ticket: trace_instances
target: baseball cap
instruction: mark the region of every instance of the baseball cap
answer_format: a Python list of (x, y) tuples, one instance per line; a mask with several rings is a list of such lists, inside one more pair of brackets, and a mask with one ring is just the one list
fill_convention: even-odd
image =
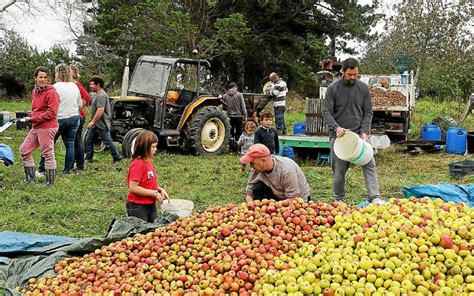
[(255, 144), (250, 147), (245, 155), (240, 158), (240, 162), (244, 164), (247, 164), (257, 158), (265, 158), (271, 155), (270, 151), (269, 150), (265, 145), (261, 144)]

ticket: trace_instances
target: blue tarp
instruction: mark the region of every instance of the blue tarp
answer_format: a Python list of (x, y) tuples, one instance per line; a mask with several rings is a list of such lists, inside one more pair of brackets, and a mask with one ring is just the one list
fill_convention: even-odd
[(2, 160), (5, 164), (6, 166), (13, 165), (14, 161), (14, 155), (11, 149), (8, 145), (4, 144), (0, 144), (0, 160)]
[(440, 198), (447, 202), (462, 202), (466, 204), (470, 207), (474, 207), (474, 184), (463, 185), (451, 184), (439, 184), (435, 185), (406, 186), (403, 187), (403, 193), (406, 198), (413, 197), (425, 197)]
[(9, 231), (0, 232), (0, 256), (6, 255), (10, 255), (13, 253), (18, 253), (33, 252), (53, 243), (60, 243), (73, 242), (78, 239), (67, 237), (62, 236), (46, 235), (42, 235), (29, 233), (13, 232)]

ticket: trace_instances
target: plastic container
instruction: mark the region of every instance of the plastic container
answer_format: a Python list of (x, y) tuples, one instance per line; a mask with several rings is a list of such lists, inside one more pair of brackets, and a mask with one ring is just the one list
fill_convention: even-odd
[(427, 141), (441, 141), (441, 130), (439, 126), (435, 124), (426, 124), (422, 126), (421, 137), (422, 140)]
[[(31, 123), (29, 122), (22, 122), (18, 121), (17, 120), (16, 125), (17, 130), (30, 129), (31, 127)], [(30, 116), (31, 112), (22, 111), (18, 111), (17, 113), (16, 111), (16, 117), (17, 119)]]
[(462, 128), (454, 127), (450, 128), (449, 128), (446, 134), (446, 152), (452, 154), (464, 155), (466, 153), (467, 135), (466, 129)]
[(373, 157), (373, 147), (367, 142), (360, 137), (355, 133), (351, 131), (347, 130), (344, 136), (336, 139), (334, 143), (334, 152), (337, 157), (342, 160), (351, 162), (353, 164), (362, 166), (367, 164)]
[(293, 147), (289, 146), (283, 146), (281, 155), (285, 157), (287, 157), (293, 159), (295, 156)]
[(293, 130), (294, 134), (305, 134), (306, 132), (306, 123), (304, 122), (298, 122), (294, 125)]
[(8, 122), (10, 121), (10, 112), (6, 111), (0, 111), (0, 126), (2, 126)]
[(193, 210), (194, 206), (193, 202), (189, 200), (179, 199), (172, 199), (168, 200), (164, 200), (161, 206), (162, 211), (167, 212), (174, 214), (175, 214), (180, 217), (186, 217), (191, 215)]
[(470, 154), (474, 154), (474, 132), (468, 132), (467, 135), (467, 153)]

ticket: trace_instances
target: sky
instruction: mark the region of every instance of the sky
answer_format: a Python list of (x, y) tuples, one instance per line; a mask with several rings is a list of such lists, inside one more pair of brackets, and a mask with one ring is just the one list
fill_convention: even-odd
[[(54, 14), (48, 7), (47, 3), (51, 3), (55, 4), (62, 1), (48, 0), (38, 0), (34, 1), (36, 7), (40, 7), (40, 10), (33, 10), (32, 13), (25, 13), (25, 4), (21, 2), (8, 8), (8, 10), (0, 15), (1, 17), (0, 21), (5, 24), (7, 29), (12, 29), (17, 32), (23, 37), (26, 38), (29, 44), (41, 50), (48, 50), (56, 44), (67, 47), (73, 52), (75, 51), (75, 44), (71, 42), (72, 34), (60, 17)], [(352, 42), (348, 45), (359, 47), (362, 51), (364, 45)], [(357, 0), (361, 4), (372, 4), (372, 0)], [(74, 26), (80, 27), (80, 23), (77, 19), (73, 23)], [(8, 1), (6, 0), (0, 0), (0, 7)], [(339, 58), (344, 59), (349, 56), (340, 54)], [(384, 2), (390, 0), (381, 0)]]

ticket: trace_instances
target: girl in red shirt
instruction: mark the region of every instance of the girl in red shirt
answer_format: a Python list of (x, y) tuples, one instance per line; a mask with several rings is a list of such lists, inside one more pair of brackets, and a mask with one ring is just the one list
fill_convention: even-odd
[(156, 202), (162, 203), (163, 200), (169, 198), (168, 194), (165, 189), (158, 186), (156, 173), (152, 163), (152, 159), (157, 149), (158, 139), (156, 135), (150, 131), (143, 131), (136, 139), (135, 148), (129, 168), (127, 179), (128, 189), (129, 187), (126, 207), (128, 216), (134, 216), (151, 223), (156, 219), (157, 215)]

